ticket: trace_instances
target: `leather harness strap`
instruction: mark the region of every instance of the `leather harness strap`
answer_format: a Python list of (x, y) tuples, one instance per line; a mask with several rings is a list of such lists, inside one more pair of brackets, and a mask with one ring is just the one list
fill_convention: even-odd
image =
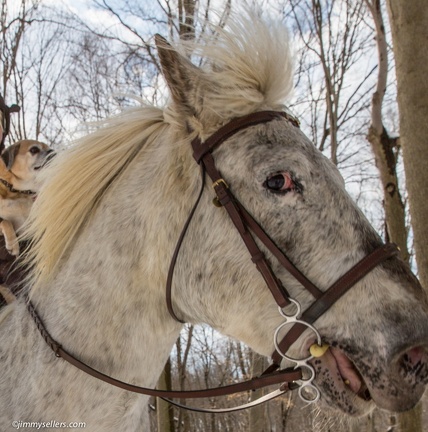
[[(379, 264), (393, 256), (397, 256), (399, 252), (396, 244), (388, 243), (376, 249), (371, 253), (365, 257), (344, 275), (340, 278), (318, 299), (302, 313), (301, 320), (307, 323), (312, 324), (321, 316), (340, 298), (354, 285)], [(283, 338), (279, 344), (281, 352), (285, 353), (307, 328), (306, 326), (296, 323), (287, 333)], [(279, 367), (282, 357), (276, 350), (272, 355), (273, 363)]]
[(260, 111), (234, 119), (219, 129), (206, 140), (203, 143), (198, 137), (192, 141), (193, 156), (199, 165), (203, 157), (203, 156), (212, 151), (226, 140), (236, 133), (241, 130), (261, 123), (265, 123), (275, 119), (285, 119), (298, 128), (300, 125), (299, 121), (289, 114), (283, 111)]
[(216, 388), (202, 390), (182, 391), (168, 391), (142, 387), (120, 381), (101, 372), (96, 370), (85, 363), (79, 360), (73, 355), (67, 351), (57, 342), (50, 335), (30, 300), (27, 299), (27, 308), (44, 340), (56, 355), (91, 376), (112, 385), (131, 392), (152, 396), (166, 398), (202, 398), (222, 396), (238, 393), (250, 390), (254, 390), (277, 384), (281, 384), (283, 392), (288, 389), (288, 383), (301, 379), (302, 375), (300, 369), (285, 369), (238, 383)]

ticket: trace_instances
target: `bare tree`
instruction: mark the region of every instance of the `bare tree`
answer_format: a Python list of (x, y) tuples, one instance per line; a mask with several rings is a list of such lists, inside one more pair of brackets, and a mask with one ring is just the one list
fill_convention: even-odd
[(384, 200), (386, 235), (387, 240), (394, 242), (399, 246), (402, 258), (408, 262), (409, 258), (407, 243), (407, 234), (404, 205), (400, 191), (397, 170), (397, 161), (399, 154), (399, 138), (389, 135), (384, 125), (382, 113), (384, 96), (387, 88), (388, 66), (388, 49), (380, 0), (365, 0), (374, 22), (378, 53), (378, 76), (376, 88), (372, 98), (371, 121), (368, 137), (372, 147), (384, 192)]
[[(271, 429), (271, 425), (269, 425), (269, 418), (267, 414), (267, 404), (263, 404), (249, 410), (249, 432), (269, 432)], [(265, 357), (258, 354), (252, 351), (251, 356), (252, 377), (260, 376), (267, 367), (267, 360)], [(258, 389), (260, 390), (253, 391), (251, 395), (251, 399), (255, 400), (261, 397), (265, 394), (265, 389)]]
[(65, 36), (66, 32), (63, 24), (54, 20), (51, 10), (44, 8), (40, 0), (20, 0), (19, 7), (12, 0), (2, 0), (1, 5), (0, 68), (2, 79), (2, 91), (7, 98), (11, 98), (22, 107), (18, 116), (14, 116), (11, 131), (11, 140), (29, 138), (47, 140), (50, 144), (61, 140), (63, 131), (58, 110), (59, 91), (67, 68), (67, 46), (69, 42)]
[[(173, 413), (173, 409), (171, 405), (161, 399), (157, 398), (156, 401), (157, 423), (157, 432), (175, 432)], [(160, 377), (159, 378), (157, 388), (161, 390), (171, 390), (171, 361), (169, 358)]]
[[(313, 141), (322, 152), (328, 148), (331, 160), (337, 165), (344, 164), (350, 157), (349, 140), (356, 137), (352, 131), (358, 118), (368, 105), (366, 90), (372, 86), (370, 82), (374, 69), (370, 69), (355, 82), (356, 72), (358, 62), (371, 46), (371, 37), (364, 27), (361, 2), (357, 0), (309, 0), (301, 1), (291, 0), (289, 4), (291, 9), (288, 13), (288, 6), (284, 5), (284, 14), (290, 17), (299, 37), (297, 44), (303, 46), (299, 53), (301, 57), (298, 66), (298, 81), (296, 85), (300, 95), (296, 102), (297, 109), (301, 106), (310, 111), (309, 120)], [(302, 112), (303, 119), (309, 118)], [(347, 78), (353, 75), (353, 79)]]
[(424, 1), (414, 1), (410, 3), (399, 0), (388, 0), (390, 23), (391, 24), (398, 90), (398, 102), (400, 114), (400, 139), (402, 146), (413, 231), (416, 257), (420, 279), (424, 287), (428, 288), (428, 228), (426, 222), (428, 211), (428, 205), (421, 186), (420, 176), (428, 167), (428, 156), (425, 143), (426, 139), (428, 100), (428, 84), (425, 78), (428, 70), (428, 50), (426, 42), (428, 37), (428, 29), (426, 25), (428, 17), (428, 10)]

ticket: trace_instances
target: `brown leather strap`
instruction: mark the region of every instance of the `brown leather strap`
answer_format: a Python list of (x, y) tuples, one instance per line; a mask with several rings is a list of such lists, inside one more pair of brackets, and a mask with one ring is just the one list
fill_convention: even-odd
[[(310, 306), (304, 311), (300, 319), (305, 322), (312, 324), (322, 315), (341, 297), (353, 286), (373, 269), (385, 260), (398, 255), (399, 251), (396, 245), (392, 243), (389, 243), (381, 246), (365, 257), (340, 278), (319, 298)], [(278, 345), (284, 354), (307, 328), (306, 326), (296, 323), (288, 332)], [(279, 365), (281, 360), (281, 356), (276, 350), (272, 355), (272, 359), (275, 364)]]
[(285, 269), (305, 288), (317, 299), (323, 295), (323, 292), (317, 287), (302, 273), (297, 268), (279, 248), (275, 243), (248, 212), (239, 201), (238, 205), (245, 222), (252, 231)]
[(298, 121), (285, 112), (261, 111), (234, 120), (224, 126), (202, 143), (198, 137), (192, 141), (193, 155), (196, 161), (204, 166), (212, 181), (219, 202), (226, 210), (244, 242), (251, 256), (252, 260), (263, 277), (276, 302), (282, 308), (289, 304), (289, 295), (279, 279), (275, 275), (264, 254), (255, 241), (248, 228), (253, 232), (288, 271), (309, 291), (318, 299), (323, 293), (297, 269), (280, 249), (276, 245), (233, 195), (225, 181), (217, 169), (211, 151), (234, 134), (245, 128), (277, 119), (288, 119), (294, 126), (299, 127)]
[(178, 240), (171, 259), (169, 268), (167, 276), (166, 287), (166, 302), (168, 310), (170, 314), (175, 320), (184, 324), (185, 322), (177, 316), (174, 310), (172, 303), (172, 284), (174, 271), (177, 260), (183, 241), (193, 217), (196, 210), (198, 206), (204, 190), (205, 184), (205, 171), (203, 167), (201, 167), (201, 185), (199, 193), (197, 198), (186, 221)]
[(275, 119), (284, 118), (291, 122), (294, 126), (299, 127), (299, 121), (288, 113), (279, 111), (260, 111), (241, 117), (234, 119), (219, 129), (206, 140), (202, 143), (198, 136), (192, 143), (193, 151), (193, 155), (198, 164), (199, 164), (205, 154), (212, 152), (213, 149), (218, 146), (233, 135), (241, 130), (261, 123), (265, 123)]
[(251, 256), (252, 260), (263, 277), (276, 302), (280, 307), (284, 307), (290, 304), (288, 300), (289, 296), (279, 279), (275, 275), (263, 252), (260, 249), (247, 227), (247, 225), (240, 211), (239, 205), (225, 182), (216, 168), (211, 153), (207, 153), (203, 157), (202, 161), (208, 174), (213, 181), (213, 186), (219, 201), (226, 210), (230, 218), (237, 229)]
[[(203, 143), (198, 136), (191, 143), (195, 160), (203, 167), (203, 173), (206, 170), (212, 181), (220, 204), (226, 208), (232, 221), (239, 232), (251, 255), (252, 260), (263, 277), (278, 305), (284, 307), (289, 304), (288, 294), (282, 284), (276, 277), (265, 257), (249, 232), (239, 209), (240, 204), (233, 196), (216, 168), (211, 153), (216, 147), (236, 133), (245, 128), (277, 119), (286, 119), (299, 128), (299, 121), (286, 112), (268, 111), (260, 111), (233, 120), (222, 127)], [(166, 285), (166, 304), (171, 316), (179, 322), (184, 322), (175, 313), (172, 302), (172, 283), (174, 270), (180, 248), (201, 197), (204, 185), (204, 178), (203, 176), (202, 188), (180, 235), (170, 263)], [(322, 294), (304, 275), (300, 273), (281, 251), (275, 246), (275, 254), (280, 262), (288, 268), (292, 274), (297, 274), (297, 279), (305, 283), (305, 287), (317, 297)], [(268, 247), (274, 244), (252, 218), (251, 226), (258, 232), (257, 236), (264, 239), (263, 243)]]
[(31, 302), (27, 298), (27, 308), (44, 340), (56, 355), (91, 376), (107, 383), (128, 391), (151, 396), (173, 398), (201, 398), (223, 396), (242, 392), (250, 390), (254, 390), (272, 385), (292, 382), (302, 379), (301, 369), (285, 369), (258, 377), (256, 377), (250, 380), (221, 387), (201, 390), (183, 391), (174, 391), (160, 390), (138, 386), (118, 380), (92, 368), (68, 352), (56, 341), (51, 337), (45, 326)]

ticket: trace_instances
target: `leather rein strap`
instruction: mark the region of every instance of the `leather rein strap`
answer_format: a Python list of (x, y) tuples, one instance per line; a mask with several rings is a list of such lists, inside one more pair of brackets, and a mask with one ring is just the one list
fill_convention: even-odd
[[(175, 265), (180, 248), (205, 187), (205, 171), (211, 178), (218, 202), (227, 212), (242, 238), (251, 256), (252, 260), (262, 275), (278, 306), (282, 308), (290, 304), (289, 295), (279, 279), (275, 275), (268, 261), (255, 240), (253, 234), (262, 243), (287, 271), (295, 277), (313, 296), (316, 300), (302, 315), (301, 320), (312, 324), (321, 315), (358, 281), (379, 264), (397, 253), (397, 246), (390, 244), (384, 245), (374, 251), (358, 263), (327, 290), (323, 292), (304, 276), (287, 257), (234, 196), (215, 165), (211, 152), (223, 142), (239, 131), (248, 127), (278, 119), (285, 119), (299, 128), (298, 121), (285, 112), (263, 111), (233, 120), (221, 128), (203, 143), (197, 137), (192, 143), (195, 161), (201, 166), (202, 180), (201, 189), (174, 251), (167, 279), (166, 296), (168, 310), (175, 319), (182, 322), (174, 312), (172, 304), (172, 279)], [(137, 393), (164, 398), (202, 398), (228, 395), (278, 384), (282, 384), (280, 388), (269, 397), (261, 398), (261, 402), (280, 395), (286, 391), (296, 387), (293, 383), (302, 379), (302, 372), (300, 368), (278, 370), (282, 356), (276, 351), (272, 356), (274, 363), (260, 376), (247, 381), (211, 389), (187, 391), (170, 391), (141, 387), (120, 381), (92, 368), (67, 351), (57, 342), (50, 335), (30, 300), (27, 297), (27, 308), (44, 340), (57, 356), (93, 377), (125, 390)], [(282, 352), (286, 352), (307, 327), (297, 323), (289, 331), (279, 344)], [(256, 403), (249, 403), (240, 407), (223, 410), (194, 409), (203, 412), (226, 412), (253, 406)], [(188, 408), (174, 402), (168, 401), (178, 406)]]
[(112, 385), (131, 392), (152, 396), (164, 398), (202, 398), (222, 396), (233, 394), (250, 390), (254, 390), (276, 384), (281, 384), (283, 393), (288, 389), (287, 383), (301, 379), (302, 375), (300, 370), (286, 369), (246, 381), (212, 389), (185, 391), (170, 391), (141, 387), (118, 380), (92, 368), (67, 351), (56, 341), (51, 337), (31, 301), (27, 299), (27, 308), (44, 340), (56, 355), (91, 376)]

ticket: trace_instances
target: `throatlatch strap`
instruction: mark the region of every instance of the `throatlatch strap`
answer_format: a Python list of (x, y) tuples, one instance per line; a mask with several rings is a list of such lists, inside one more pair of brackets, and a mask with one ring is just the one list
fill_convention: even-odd
[(201, 199), (204, 190), (205, 184), (205, 171), (204, 167), (201, 167), (201, 185), (199, 193), (197, 198), (186, 221), (176, 245), (170, 264), (167, 277), (166, 288), (166, 301), (168, 310), (170, 314), (175, 320), (184, 324), (184, 321), (177, 317), (172, 304), (172, 284), (174, 271), (177, 260), (183, 241), (193, 217)]

